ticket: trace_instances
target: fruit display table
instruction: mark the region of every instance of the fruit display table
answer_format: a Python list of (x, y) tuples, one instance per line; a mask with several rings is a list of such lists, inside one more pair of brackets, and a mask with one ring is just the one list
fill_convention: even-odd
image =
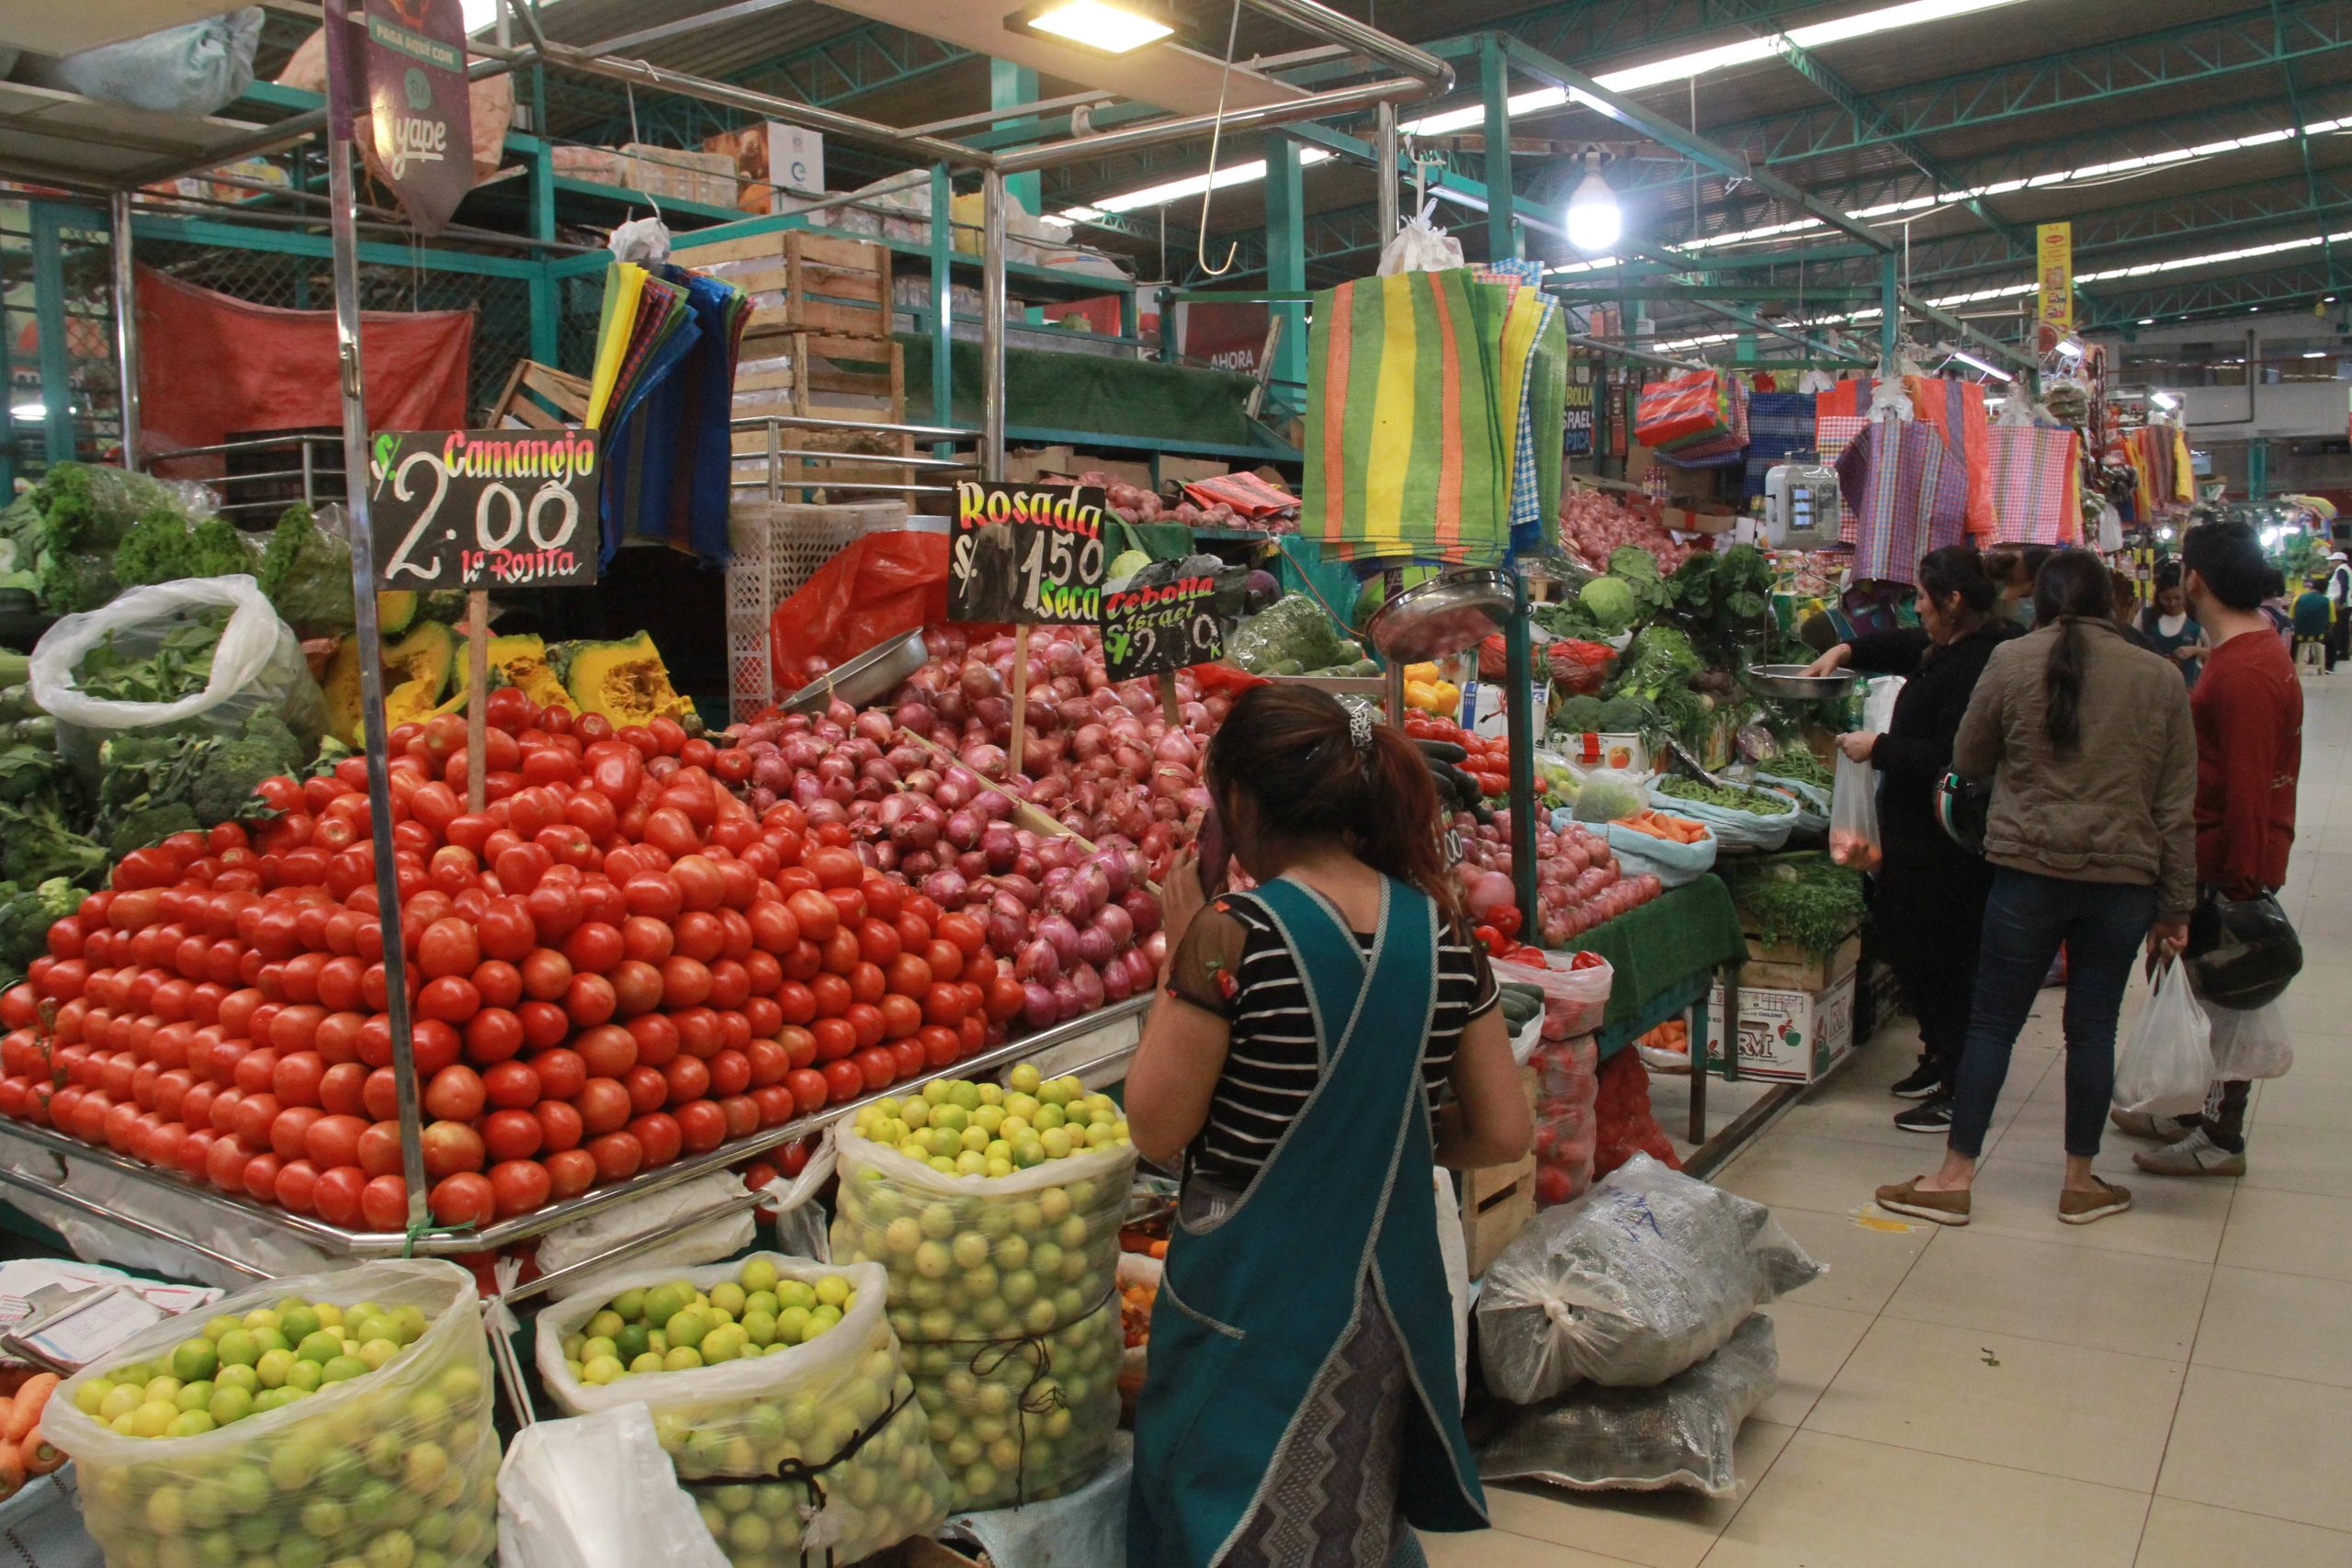
[[(1602, 1021), (1600, 1043), (1603, 1057), (1639, 1033), (1681, 1010), (1680, 1007), (1659, 1008), (1660, 1002), (1695, 981), (1703, 1001), (1707, 977), (1722, 965), (1740, 963), (1747, 955), (1746, 940), (1727, 888), (1718, 878), (1705, 875), (1684, 886), (1666, 891), (1654, 899), (1603, 922), (1569, 944), (1573, 950), (1594, 952), (1610, 962), (1617, 979)], [(1624, 1029), (1645, 1019), (1639, 1028)]]

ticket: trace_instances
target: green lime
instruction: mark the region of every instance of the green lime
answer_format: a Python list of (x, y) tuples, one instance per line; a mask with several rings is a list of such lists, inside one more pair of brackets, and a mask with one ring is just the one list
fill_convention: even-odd
[(263, 1351), (250, 1330), (240, 1327), (222, 1334), (217, 1344), (218, 1365), (252, 1367)]
[(334, 1356), (342, 1353), (343, 1338), (337, 1332), (322, 1328), (306, 1335), (298, 1344), (297, 1353), (302, 1359), (322, 1364)]
[(211, 1379), (219, 1362), (217, 1349), (212, 1341), (199, 1337), (184, 1342), (174, 1350), (171, 1360), (172, 1373), (187, 1382)]
[(371, 1370), (365, 1360), (356, 1356), (339, 1354), (324, 1363), (322, 1370), (322, 1382), (326, 1383), (337, 1382), (364, 1375)]
[(164, 1436), (170, 1438), (180, 1438), (196, 1436), (217, 1429), (217, 1422), (206, 1410), (191, 1409), (183, 1411), (170, 1421), (165, 1427)]

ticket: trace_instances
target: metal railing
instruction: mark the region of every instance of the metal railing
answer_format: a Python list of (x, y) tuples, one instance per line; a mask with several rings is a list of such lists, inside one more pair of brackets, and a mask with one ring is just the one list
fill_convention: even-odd
[[(322, 481), (327, 485), (329, 500), (340, 500), (344, 489), (341, 434), (292, 433), (195, 447), (187, 447), (149, 457), (141, 466), (158, 478), (173, 478), (168, 467), (206, 459), (223, 459), (241, 454), (285, 452), (292, 467), (254, 471), (224, 472), (202, 479), (220, 496), (220, 511), (232, 516), (243, 512), (277, 513), (296, 500), (316, 511)], [(241, 496), (240, 488), (290, 480), (300, 480), (299, 496), (290, 497), (282, 491), (261, 496)]]
[(767, 441), (763, 454), (738, 454), (730, 460), (740, 464), (753, 455), (765, 458), (765, 478), (731, 479), (731, 490), (763, 490), (770, 501), (783, 501), (787, 491), (849, 491), (891, 494), (953, 494), (952, 485), (826, 478), (822, 472), (807, 470), (788, 477), (783, 466), (785, 459), (894, 468), (908, 469), (910, 481), (918, 473), (978, 473), (978, 457), (967, 459), (896, 454), (785, 447), (785, 430), (839, 431), (868, 434), (901, 435), (934, 444), (956, 445), (978, 442), (981, 433), (967, 428), (882, 422), (854, 422), (813, 415), (765, 413), (730, 420), (730, 430), (763, 431)]

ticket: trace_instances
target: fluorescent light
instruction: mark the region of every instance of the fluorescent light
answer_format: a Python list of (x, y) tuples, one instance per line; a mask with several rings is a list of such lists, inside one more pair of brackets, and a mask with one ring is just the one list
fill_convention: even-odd
[(9, 412), (12, 418), (17, 420), (30, 421), (44, 420), (47, 414), (46, 405), (38, 401), (11, 405)]
[(2306, 359), (2321, 359), (2330, 357), (2329, 351), (2306, 351), (2301, 356)]
[(2155, 324), (2155, 318), (2143, 318), (2138, 321), (2137, 324), (2142, 325), (2145, 325)]
[(2080, 360), (2086, 353), (2085, 346), (2079, 338), (2070, 335), (2060, 340), (2056, 345), (2056, 351), (2060, 356), (2073, 360)]
[[(1211, 188), (1211, 181), (1205, 174), (1171, 181), (1141, 190), (1100, 198), (1094, 206), (1103, 211), (1121, 213), (1146, 207), (1156, 206), (1200, 195)], [(1264, 159), (1243, 162), (1216, 171), (1215, 189), (1264, 179), (1267, 166)], [(1065, 213), (1075, 214), (1080, 209), (1064, 209)]]
[(2177, 411), (2180, 406), (2180, 400), (2172, 392), (2162, 390), (2154, 390), (2150, 395), (2151, 400), (2160, 407), (2169, 411)]
[(1123, 54), (1171, 35), (1174, 29), (1166, 23), (1096, 0), (1049, 0), (1045, 6), (1007, 19), (1033, 31), (1045, 33), (1105, 54)]
[(1964, 351), (1953, 350), (1951, 355), (1952, 359), (1976, 369), (1987, 376), (2006, 380), (2010, 378), (2007, 372), (1997, 367), (1983, 359)]
[(1623, 214), (1616, 197), (1597, 166), (1590, 167), (1570, 197), (1566, 208), (1566, 227), (1570, 244), (1586, 254), (1606, 252), (1615, 245), (1623, 231)]

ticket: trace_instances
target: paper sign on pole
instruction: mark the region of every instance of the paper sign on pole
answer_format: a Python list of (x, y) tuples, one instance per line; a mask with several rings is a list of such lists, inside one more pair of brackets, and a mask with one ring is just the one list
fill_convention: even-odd
[(474, 182), (465, 27), (460, 0), (366, 0), (363, 69), (379, 162), (383, 177), (393, 186), (413, 227), (428, 238), (440, 233)]
[(2037, 229), (2038, 286), (2038, 321), (2059, 337), (2072, 332), (2075, 326), (2072, 263), (2071, 221), (2040, 224)]

